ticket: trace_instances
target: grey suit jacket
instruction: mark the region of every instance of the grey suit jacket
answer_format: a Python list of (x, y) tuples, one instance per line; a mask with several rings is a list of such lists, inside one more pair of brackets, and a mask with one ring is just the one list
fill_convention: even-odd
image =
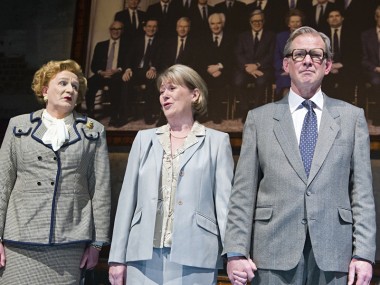
[(299, 264), (308, 228), (316, 261), (321, 270), (347, 272), (350, 260), (353, 254), (373, 262), (375, 257), (375, 237), (376, 227), (369, 152), (369, 136), (363, 110), (342, 101), (333, 99), (324, 95), (325, 100), (314, 157), (309, 178), (307, 178), (301, 159), (287, 97), (281, 100), (250, 111), (244, 128), (242, 149), (235, 176), (235, 181), (231, 195), (227, 225), (224, 252), (237, 252), (246, 256), (250, 255), (260, 269), (289, 270)]
[(0, 237), (9, 242), (52, 245), (82, 241), (90, 241), (109, 242), (110, 196), (109, 161), (104, 126), (92, 119), (92, 127), (88, 124), (89, 118), (74, 112), (74, 125), (69, 130), (70, 140), (64, 144), (58, 151), (53, 151), (51, 146), (43, 143), (42, 138), (47, 130), (41, 119), (43, 109), (36, 112), (15, 117), (10, 120), (0, 151)]
[[(206, 128), (204, 135), (198, 137), (198, 142), (186, 150), (182, 155), (180, 163), (180, 170), (175, 198), (175, 203), (171, 255), (171, 261), (184, 265), (207, 268), (222, 268), (221, 254), (222, 246), (222, 239), (224, 235), (228, 204), (233, 176), (233, 159), (228, 134)], [(113, 262), (125, 264), (131, 261), (152, 259), (154, 231), (163, 155), (163, 149), (156, 135), (156, 128), (139, 132), (136, 137), (131, 150), (120, 196), (115, 221), (109, 258), (109, 262)]]

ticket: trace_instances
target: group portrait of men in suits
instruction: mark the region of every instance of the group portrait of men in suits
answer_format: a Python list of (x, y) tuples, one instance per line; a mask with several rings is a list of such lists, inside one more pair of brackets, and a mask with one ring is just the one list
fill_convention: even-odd
[[(125, 9), (114, 13), (114, 21), (110, 26), (110, 39), (96, 45), (90, 69), (94, 75), (89, 80), (89, 90), (86, 100), (86, 107), (89, 115), (96, 115), (95, 94), (105, 88), (111, 105), (109, 126), (120, 127), (133, 120), (143, 117), (146, 124), (150, 125), (160, 121), (160, 114), (155, 83), (156, 75), (171, 65), (178, 63), (188, 65), (197, 71), (205, 80), (209, 89), (208, 115), (203, 120), (210, 120), (219, 125), (224, 119), (239, 118), (244, 122), (249, 109), (280, 99), (289, 91), (290, 83), (289, 75), (282, 69), (283, 47), (291, 32), (299, 26), (309, 26), (326, 34), (332, 43), (334, 51), (334, 63), (331, 73), (324, 78), (322, 87), (330, 96), (364, 107), (378, 101), (380, 58), (377, 46), (379, 41), (375, 31), (379, 29), (380, 21), (376, 17), (376, 6), (380, 1), (374, 0), (329, 1), (325, 0), (255, 0), (247, 4), (238, 0), (228, 0), (210, 3), (206, 0), (163, 0), (152, 4), (144, 11), (139, 9), (140, 0), (127, 0)], [(117, 54), (113, 53), (114, 65), (111, 69), (116, 70), (111, 76), (100, 74), (108, 69), (106, 63), (111, 50), (112, 38), (116, 41)], [(380, 119), (376, 107), (371, 105), (367, 114), (375, 126), (380, 123)], [(138, 102), (143, 102), (143, 108), (139, 108)], [(149, 33), (153, 22), (154, 31)], [(114, 31), (115, 25), (121, 29)], [(294, 19), (298, 22), (295, 26)]]

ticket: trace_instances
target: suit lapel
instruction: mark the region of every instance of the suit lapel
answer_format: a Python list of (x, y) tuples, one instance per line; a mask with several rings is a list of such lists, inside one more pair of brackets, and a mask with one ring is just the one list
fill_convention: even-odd
[(322, 115), (318, 136), (317, 142), (311, 167), (309, 177), (309, 184), (313, 180), (323, 164), (334, 142), (336, 137), (340, 130), (340, 126), (336, 123), (335, 119), (341, 116), (334, 106), (334, 102), (328, 96), (324, 95), (325, 100)]
[(288, 159), (291, 165), (298, 175), (303, 182), (307, 185), (307, 179), (305, 171), (300, 154), (297, 139), (295, 133), (293, 121), (289, 108), (288, 97), (286, 96), (280, 101), (275, 105), (277, 106), (274, 115), (275, 124), (274, 125), (274, 133), (285, 155)]
[(156, 179), (159, 179), (156, 181), (159, 181), (162, 165), (163, 156), (164, 152), (161, 144), (157, 137), (157, 135), (158, 134), (154, 133), (152, 139), (152, 146), (156, 163)]
[(197, 137), (198, 141), (187, 149), (183, 154), (183, 155), (180, 160), (180, 168), (178, 169), (182, 169), (184, 166), (194, 154), (196, 152), (203, 142), (205, 138), (205, 136), (199, 136)]
[(31, 114), (31, 122), (34, 123), (38, 123), (32, 132), (32, 138), (43, 144), (42, 139), (43, 135), (46, 133), (47, 129), (45, 125), (45, 124), (42, 123), (42, 115), (43, 109), (41, 109)]

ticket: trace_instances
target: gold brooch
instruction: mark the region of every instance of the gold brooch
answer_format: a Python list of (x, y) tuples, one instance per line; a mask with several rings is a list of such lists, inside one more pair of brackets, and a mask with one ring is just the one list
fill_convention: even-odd
[(93, 122), (92, 121), (88, 121), (86, 125), (88, 129), (93, 129)]

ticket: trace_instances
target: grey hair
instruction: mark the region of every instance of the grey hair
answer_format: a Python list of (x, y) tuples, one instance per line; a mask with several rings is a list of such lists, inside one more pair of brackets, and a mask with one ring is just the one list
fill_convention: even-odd
[(211, 23), (211, 19), (215, 17), (220, 17), (218, 18), (222, 21), (223, 25), (224, 26), (226, 18), (224, 14), (225, 13), (215, 13), (211, 14), (208, 18), (209, 25)]
[(207, 102), (208, 92), (207, 87), (205, 82), (196, 71), (186, 65), (176, 64), (163, 71), (158, 77), (156, 82), (158, 90), (164, 82), (170, 82), (181, 86), (186, 87), (190, 90), (199, 89), (199, 96), (197, 100), (192, 104), (193, 114), (194, 117), (200, 116), (204, 115), (207, 111)]
[(331, 44), (330, 40), (325, 34), (307, 26), (302, 26), (291, 33), (291, 34), (285, 45), (283, 55), (284, 57), (292, 52), (291, 45), (295, 38), (301, 35), (308, 34), (319, 35), (322, 39), (325, 45), (325, 51), (327, 59), (328, 60), (332, 60), (333, 54), (331, 50)]
[(251, 18), (256, 15), (261, 15), (265, 23), (265, 16), (264, 12), (260, 9), (256, 9), (250, 13), (249, 16), (249, 22)]

